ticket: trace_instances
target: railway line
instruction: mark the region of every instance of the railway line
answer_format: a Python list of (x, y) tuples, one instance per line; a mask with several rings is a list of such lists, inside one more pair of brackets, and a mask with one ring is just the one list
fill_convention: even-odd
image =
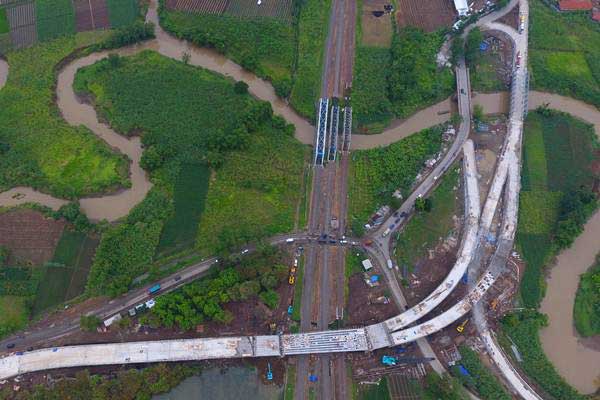
[[(387, 321), (369, 326), (333, 331), (326, 330), (331, 310), (327, 269), (328, 261), (339, 262), (338, 251), (329, 252), (328, 247), (319, 247), (307, 252), (307, 265), (314, 263), (305, 273), (305, 284), (317, 290), (318, 307), (311, 306), (311, 290), (303, 292), (302, 321), (302, 334), (208, 338), (56, 347), (16, 353), (0, 359), (0, 379), (5, 379), (24, 373), (48, 369), (79, 366), (229, 358), (280, 356), (302, 356), (308, 366), (307, 354), (326, 355), (319, 360), (324, 379), (321, 384), (323, 398), (331, 398), (330, 375), (325, 372), (330, 368), (331, 354), (358, 351), (368, 351), (402, 344), (423, 338), (449, 325), (470, 311), (501, 274), (513, 244), (518, 211), (518, 197), (520, 186), (520, 148), (523, 120), (527, 96), (527, 37), (490, 21), (484, 21), (486, 28), (506, 31), (514, 38), (518, 52), (515, 57), (509, 124), (509, 131), (492, 186), (480, 217), (475, 165), (472, 142), (466, 140), (470, 118), (470, 106), (468, 74), (463, 63), (457, 70), (460, 112), (469, 116), (461, 125), (459, 136), (442, 163), (437, 167), (439, 174), (426, 179), (413, 195), (417, 196), (426, 194), (435, 184), (427, 179), (441, 175), (463, 150), (463, 171), (468, 209), (459, 260), (443, 284), (420, 304)], [(453, 288), (461, 270), (467, 266), (474, 245), (489, 229), (501, 199), (503, 204), (502, 220), (498, 244), (485, 272), (467, 295), (447, 310), (431, 320), (406, 328), (436, 307)], [(312, 195), (309, 234), (328, 232), (332, 211), (345, 216), (345, 180), (344, 169), (338, 172), (335, 161), (315, 170)], [(519, 394), (526, 399), (540, 399), (534, 392), (526, 386), (507, 360), (499, 354), (492, 339), (487, 339), (486, 344), (495, 361)], [(325, 77), (323, 84), (325, 95), (339, 90), (342, 61), (325, 64), (335, 66), (334, 85)], [(378, 239), (375, 257), (379, 262), (389, 254), (389, 236), (387, 241)], [(319, 273), (320, 290), (309, 284), (310, 276), (316, 277), (315, 260), (322, 261)], [(310, 331), (310, 322), (316, 316), (319, 331)], [(298, 367), (298, 379), (306, 380), (303, 369)], [(527, 0), (520, 0), (521, 10), (527, 11)], [(336, 48), (336, 58), (342, 45), (333, 46), (330, 41), (328, 49)], [(340, 1), (334, 1), (336, 10), (344, 10)], [(339, 41), (342, 36), (334, 31), (332, 37)], [(408, 199), (403, 207), (413, 208)], [(341, 164), (347, 163), (347, 157), (342, 156)], [(389, 219), (384, 225), (389, 228), (392, 223)], [(484, 338), (490, 338), (489, 331), (484, 334)], [(466, 93), (459, 89), (467, 87)], [(304, 396), (303, 391), (295, 397)], [(336, 386), (335, 393), (341, 393)], [(341, 367), (336, 363), (335, 370)]]

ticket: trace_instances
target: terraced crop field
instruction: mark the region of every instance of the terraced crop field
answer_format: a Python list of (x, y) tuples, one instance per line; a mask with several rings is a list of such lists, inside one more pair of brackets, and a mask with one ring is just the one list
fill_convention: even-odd
[(75, 10), (76, 28), (77, 32), (89, 31), (90, 30), (110, 28), (109, 12), (106, 0), (73, 0)]
[(10, 36), (13, 48), (20, 48), (29, 46), (37, 41), (36, 18), (34, 2), (32, 1), (27, 3), (23, 3), (6, 9), (7, 17), (10, 27)]
[(182, 11), (193, 12), (204, 14), (222, 14), (225, 10), (227, 6), (228, 0), (167, 0), (166, 5), (167, 9), (174, 10)]
[(231, 15), (247, 18), (267, 17), (271, 17), (283, 20), (291, 21), (293, 7), (292, 0), (262, 0), (260, 6), (256, 0), (231, 0), (225, 12)]
[(167, 0), (166, 5), (168, 9), (203, 14), (215, 14), (219, 15), (224, 14), (245, 18), (260, 18), (264, 17), (271, 18), (275, 18), (284, 21), (291, 22), (292, 18), (293, 3), (292, 0), (261, 0), (260, 4), (255, 0)]

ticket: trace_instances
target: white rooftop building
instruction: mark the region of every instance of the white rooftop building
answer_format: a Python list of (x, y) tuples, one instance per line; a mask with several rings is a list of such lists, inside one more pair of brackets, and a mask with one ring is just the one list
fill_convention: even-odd
[(468, 5), (466, 0), (454, 0), (454, 4), (458, 14), (460, 18), (461, 17), (468, 15), (469, 9)]

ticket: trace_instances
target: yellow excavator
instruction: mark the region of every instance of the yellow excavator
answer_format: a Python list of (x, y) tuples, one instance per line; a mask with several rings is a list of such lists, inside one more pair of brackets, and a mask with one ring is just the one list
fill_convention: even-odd
[(459, 325), (456, 329), (458, 333), (463, 333), (465, 328), (465, 327), (469, 321), (469, 319), (467, 319)]

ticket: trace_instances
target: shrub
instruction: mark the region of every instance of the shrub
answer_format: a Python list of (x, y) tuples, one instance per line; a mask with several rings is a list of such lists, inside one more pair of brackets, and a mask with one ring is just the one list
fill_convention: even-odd
[(92, 315), (87, 316), (83, 314), (80, 318), (80, 326), (82, 330), (90, 332), (95, 332), (97, 328), (100, 324), (102, 322), (98, 316)]
[(110, 49), (114, 49), (144, 41), (155, 37), (153, 24), (140, 21), (137, 21), (132, 24), (119, 29), (110, 34), (110, 36), (91, 48), (95, 51)]
[(234, 91), (238, 94), (247, 94), (248, 92), (248, 85), (243, 81), (237, 81), (234, 86)]

